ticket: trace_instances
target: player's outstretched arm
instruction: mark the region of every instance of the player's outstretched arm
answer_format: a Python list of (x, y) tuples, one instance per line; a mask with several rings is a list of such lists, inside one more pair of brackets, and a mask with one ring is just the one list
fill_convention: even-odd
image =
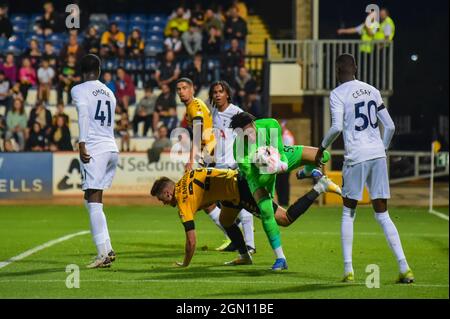
[(195, 229), (192, 229), (188, 231), (187, 230), (186, 234), (185, 255), (184, 260), (181, 264), (181, 262), (176, 262), (176, 265), (180, 267), (188, 267), (190, 263), (195, 252), (196, 244), (196, 236)]

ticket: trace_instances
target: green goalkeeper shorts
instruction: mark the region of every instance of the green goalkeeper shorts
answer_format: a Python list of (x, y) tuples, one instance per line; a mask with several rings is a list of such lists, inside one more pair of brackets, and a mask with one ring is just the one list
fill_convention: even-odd
[(295, 145), (293, 146), (284, 146), (284, 152), (287, 158), (288, 162), (288, 172), (290, 172), (295, 169), (299, 168), (298, 167), (302, 166), (302, 159), (303, 145)]

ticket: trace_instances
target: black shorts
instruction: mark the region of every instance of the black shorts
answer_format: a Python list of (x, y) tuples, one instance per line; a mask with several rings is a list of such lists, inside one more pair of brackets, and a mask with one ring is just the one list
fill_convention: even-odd
[[(259, 219), (261, 216), (260, 211), (254, 198), (250, 190), (247, 182), (245, 178), (240, 174), (238, 176), (238, 188), (240, 196), (240, 201), (238, 205), (233, 205), (233, 203), (226, 201), (222, 201), (221, 203), (224, 207), (228, 207), (237, 209), (242, 210), (240, 209), (245, 209)], [(278, 206), (274, 201), (273, 204), (274, 212), (276, 212)]]

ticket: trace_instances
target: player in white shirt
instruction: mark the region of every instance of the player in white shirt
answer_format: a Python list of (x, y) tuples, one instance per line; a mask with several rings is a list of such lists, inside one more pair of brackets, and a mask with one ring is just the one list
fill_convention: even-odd
[(105, 215), (103, 211), (102, 195), (104, 190), (111, 186), (118, 160), (118, 150), (113, 133), (116, 102), (114, 94), (108, 87), (98, 80), (101, 72), (101, 61), (96, 55), (88, 54), (82, 58), (80, 65), (84, 82), (73, 87), (71, 91), (71, 95), (78, 112), (79, 136), (79, 150), (81, 163), (82, 187), (84, 193), (85, 205), (89, 213), (92, 237), (97, 249), (97, 256), (94, 262), (86, 267), (90, 268), (96, 268), (109, 267), (116, 257), (112, 247)]
[[(214, 153), (215, 155), (215, 168), (233, 169), (237, 169), (237, 164), (233, 155), (233, 146), (236, 135), (230, 127), (231, 118), (235, 115), (244, 111), (238, 107), (231, 103), (232, 93), (231, 89), (228, 83), (224, 81), (216, 81), (210, 86), (209, 95), (210, 104), (213, 106), (213, 126), (215, 129), (216, 145)], [(243, 229), (244, 237), (248, 250), (252, 254), (256, 252), (254, 238), (253, 215), (243, 208), (238, 215)], [(228, 250), (224, 246), (223, 250)]]
[[(398, 283), (413, 283), (414, 277), (405, 258), (398, 232), (388, 213), (387, 206), (387, 199), (390, 198), (389, 181), (386, 160), (386, 153), (395, 130), (394, 124), (384, 104), (379, 91), (368, 84), (355, 79), (357, 69), (354, 57), (348, 54), (343, 54), (336, 59), (336, 68), (337, 80), (341, 84), (330, 93), (330, 102), (332, 125), (322, 141), (315, 162), (319, 164), (323, 151), (330, 146), (343, 131), (345, 149), (343, 170), (343, 186), (342, 190), (343, 204), (343, 212), (341, 228), (341, 237), (344, 260), (344, 282), (354, 281), (354, 274), (352, 263), (353, 224), (355, 217), (357, 201), (362, 199), (364, 184), (368, 188), (375, 213), (375, 218), (382, 228), (389, 244), (398, 261), (400, 272)], [(383, 138), (380, 133), (379, 122), (383, 125)]]

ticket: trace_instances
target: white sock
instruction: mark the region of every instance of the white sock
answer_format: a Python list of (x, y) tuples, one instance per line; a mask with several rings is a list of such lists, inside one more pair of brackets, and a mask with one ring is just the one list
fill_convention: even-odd
[(352, 255), (353, 233), (353, 225), (355, 217), (356, 217), (355, 210), (344, 206), (343, 208), (343, 212), (341, 224), (341, 242), (343, 254), (344, 262), (344, 273), (347, 274), (353, 272), (352, 261)]
[(97, 248), (98, 256), (104, 255), (103, 256), (107, 255), (106, 240), (105, 226), (104, 225), (103, 204), (99, 203), (92, 202), (87, 204), (89, 212), (90, 219), (91, 233), (93, 237), (93, 240)]
[(108, 253), (113, 250), (112, 247), (110, 238), (109, 233), (106, 217), (104, 213), (104, 211), (102, 211), (102, 216), (104, 228), (104, 231), (106, 235), (106, 242), (105, 240), (106, 248)]
[(279, 247), (275, 249), (274, 248), (274, 252), (275, 254), (277, 259), (280, 258), (286, 259), (286, 258), (283, 251), (283, 250), (281, 246)]
[(395, 255), (397, 259), (399, 266), (401, 274), (405, 272), (409, 269), (402, 247), (399, 235), (397, 230), (389, 215), (388, 211), (381, 213), (375, 213), (375, 218), (380, 225), (383, 229), (386, 238), (391, 249)]
[(214, 222), (222, 231), (224, 234), (227, 239), (228, 237), (226, 233), (226, 232), (222, 226), (219, 219), (221, 210), (220, 209), (220, 208), (216, 206), (212, 211), (208, 214), (209, 216)]
[(238, 216), (241, 221), (241, 223), (243, 230), (244, 238), (246, 245), (255, 248), (254, 236), (253, 215), (247, 211), (245, 210), (241, 210)]

